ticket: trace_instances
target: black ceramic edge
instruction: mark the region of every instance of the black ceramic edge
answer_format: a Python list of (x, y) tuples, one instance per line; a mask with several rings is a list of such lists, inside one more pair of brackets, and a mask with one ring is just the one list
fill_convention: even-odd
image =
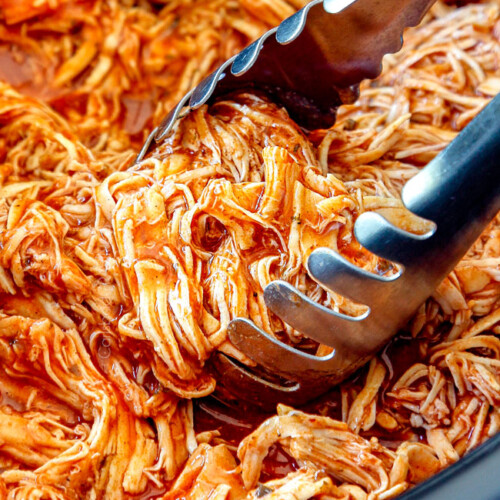
[(398, 500), (494, 500), (500, 499), (500, 432), (452, 465), (431, 478), (398, 497)]

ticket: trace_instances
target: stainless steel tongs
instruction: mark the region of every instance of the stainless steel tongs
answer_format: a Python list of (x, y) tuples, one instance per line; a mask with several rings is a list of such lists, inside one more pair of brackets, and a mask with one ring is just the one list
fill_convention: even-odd
[(287, 385), (253, 373), (227, 358), (218, 358), (219, 370), (224, 373), (225, 385), (230, 385), (232, 392), (237, 389), (239, 398), (260, 403), (283, 401), (298, 404), (308, 401), (345, 378), (368, 360), (404, 326), (422, 303), (427, 299), (463, 256), (500, 209), (500, 94), (478, 115), (450, 145), (403, 187), (402, 200), (406, 208), (415, 214), (434, 223), (433, 230), (423, 235), (415, 235), (396, 227), (376, 212), (365, 212), (357, 218), (354, 227), (355, 236), (359, 243), (375, 254), (400, 265), (400, 272), (389, 278), (367, 272), (350, 263), (339, 254), (327, 248), (321, 248), (311, 252), (307, 264), (309, 274), (323, 286), (369, 307), (368, 313), (355, 317), (343, 315), (315, 303), (284, 281), (274, 281), (266, 287), (264, 295), (267, 306), (284, 321), (313, 340), (335, 349), (327, 356), (319, 357), (300, 351), (273, 338), (247, 319), (234, 319), (229, 326), (229, 336), (233, 344), (270, 373), (294, 382)]
[(357, 96), (357, 86), (363, 79), (376, 77), (380, 72), (382, 59), (385, 54), (397, 52), (401, 47), (404, 27), (416, 25), (435, 0), (313, 0), (302, 9), (262, 36), (238, 54), (229, 59), (191, 91), (187, 93), (163, 121), (161, 125), (152, 131), (135, 161), (141, 160), (155, 144), (160, 142), (169, 135), (179, 116), (191, 109), (195, 109), (219, 96), (238, 89), (258, 88), (265, 91), (286, 107), (292, 118), (300, 125), (310, 129), (324, 128), (333, 125), (338, 107), (342, 104), (353, 102)]
[[(310, 255), (307, 264), (309, 275), (325, 287), (368, 306), (367, 313), (357, 318), (337, 313), (315, 303), (284, 281), (271, 282), (264, 291), (265, 304), (284, 321), (308, 337), (333, 349), (329, 356), (319, 357), (303, 352), (281, 342), (264, 332), (248, 319), (239, 318), (232, 320), (227, 331), (232, 343), (262, 368), (257, 374), (221, 353), (213, 360), (224, 386), (239, 399), (272, 406), (278, 401), (300, 404), (324, 392), (361, 366), (395, 335), (452, 269), (500, 208), (500, 97), (497, 97), (453, 142), (448, 148), (405, 185), (402, 195), (403, 203), (411, 212), (434, 223), (434, 229), (425, 235), (414, 235), (396, 227), (375, 212), (362, 213), (355, 222), (355, 237), (366, 249), (399, 265), (399, 273), (389, 278), (361, 270), (330, 249), (320, 247)], [(160, 126), (152, 132), (139, 155), (140, 160), (153, 145), (168, 135), (183, 110), (196, 108), (220, 95), (239, 88), (255, 87), (266, 91), (285, 106), (294, 119), (305, 128), (316, 128), (333, 125), (338, 105), (355, 100), (357, 84), (364, 78), (373, 78), (379, 74), (383, 55), (400, 50), (403, 28), (418, 23), (434, 0), (315, 0), (229, 60), (182, 99)]]

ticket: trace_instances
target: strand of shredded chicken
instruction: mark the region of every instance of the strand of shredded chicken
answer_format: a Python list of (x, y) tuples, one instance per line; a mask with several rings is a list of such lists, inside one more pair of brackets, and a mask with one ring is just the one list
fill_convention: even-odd
[[(178, 122), (173, 133), (151, 157), (132, 167), (133, 158), (148, 133), (185, 92), (221, 63), (303, 4), (302, 0), (170, 0), (153, 4), (145, 1), (0, 0), (0, 498), (65, 500), (88, 499), (359, 499), (392, 498), (447, 466), (500, 430), (500, 218), (495, 219), (463, 260), (411, 320), (408, 342), (416, 357), (401, 373), (390, 349), (381, 353), (355, 380), (340, 385), (340, 418), (328, 416), (326, 407), (310, 413), (282, 406), (235, 448), (212, 431), (196, 434), (192, 400), (211, 394), (217, 384), (205, 366), (212, 353), (220, 351), (249, 363), (227, 340), (226, 328), (231, 318), (245, 316), (281, 340), (322, 353), (322, 349), (268, 313), (262, 291), (272, 279), (285, 279), (320, 304), (348, 314), (359, 314), (362, 307), (315, 284), (304, 265), (312, 249), (327, 245), (370, 272), (391, 273), (391, 266), (360, 248), (353, 236), (353, 221), (364, 211), (377, 210), (415, 232), (426, 230), (417, 219), (403, 217), (399, 189), (457, 135), (500, 89), (500, 3), (496, 0), (455, 8), (437, 2), (420, 27), (407, 31), (402, 52), (386, 57), (381, 78), (363, 84), (358, 102), (341, 108), (334, 128), (304, 134), (285, 112), (262, 96), (244, 92), (193, 112)], [(285, 476), (264, 474), (266, 456), (278, 446), (297, 467)]]

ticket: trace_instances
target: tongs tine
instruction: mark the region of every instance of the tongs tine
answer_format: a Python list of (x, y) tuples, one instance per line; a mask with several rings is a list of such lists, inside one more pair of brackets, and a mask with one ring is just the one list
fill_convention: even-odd
[(352, 300), (365, 304), (369, 303), (371, 297), (375, 294), (383, 292), (383, 284), (390, 283), (398, 278), (401, 274), (401, 269), (389, 276), (384, 276), (363, 270), (348, 261), (338, 253), (328, 248), (318, 248), (312, 252), (307, 261), (307, 267), (310, 274), (318, 283), (331, 290)]
[[(327, 249), (318, 249), (308, 260), (309, 273), (326, 287), (367, 305), (370, 310), (359, 318), (346, 317), (316, 304), (285, 282), (272, 282), (265, 290), (266, 305), (289, 324), (309, 337), (333, 348), (328, 356), (318, 357), (300, 351), (273, 338), (248, 320), (239, 318), (231, 322), (228, 331), (232, 344), (270, 372), (297, 382), (301, 387), (288, 388), (280, 395), (278, 385), (273, 386), (272, 400), (259, 399), (260, 404), (273, 406), (277, 400), (295, 398), (297, 405), (314, 397), (345, 378), (372, 356), (404, 325), (459, 261), (500, 209), (500, 94), (458, 135), (449, 146), (403, 187), (402, 198), (404, 205), (415, 214), (435, 223), (434, 229), (423, 235), (411, 234), (393, 225), (376, 212), (365, 212), (355, 221), (355, 236), (364, 247), (374, 253), (402, 264), (399, 273), (389, 278), (376, 277), (345, 262), (343, 258)], [(242, 382), (231, 390), (245, 400), (248, 389)], [(265, 384), (264, 374), (260, 379), (254, 375), (251, 381), (253, 394), (257, 391), (256, 384)], [(242, 378), (246, 368), (239, 367), (238, 377)], [(232, 385), (225, 374), (224, 384)]]

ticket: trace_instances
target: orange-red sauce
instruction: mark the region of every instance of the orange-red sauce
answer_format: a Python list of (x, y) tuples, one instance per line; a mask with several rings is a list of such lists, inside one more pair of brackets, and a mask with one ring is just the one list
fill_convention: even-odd
[[(219, 430), (221, 438), (230, 444), (236, 446), (265, 420), (275, 414), (268, 413), (257, 407), (242, 407), (228, 406), (212, 397), (194, 400), (194, 412), (195, 432)], [(386, 384), (381, 393), (383, 398), (387, 389), (413, 364), (422, 360), (419, 347), (421, 341), (401, 336), (392, 341), (386, 349), (386, 353), (392, 364), (392, 378)], [(272, 478), (283, 477), (288, 473), (299, 468), (294, 459), (284, 452), (280, 446), (273, 446), (264, 463), (261, 480), (265, 481)], [(330, 417), (338, 420), (342, 420), (341, 396), (339, 388), (334, 388), (328, 393), (300, 408), (304, 411)], [(385, 446), (396, 448), (400, 443), (408, 438), (409, 429), (401, 429), (394, 431), (388, 431), (376, 425), (370, 431), (370, 436), (377, 436)], [(359, 371), (344, 384), (361, 390), (364, 379), (366, 368)]]

